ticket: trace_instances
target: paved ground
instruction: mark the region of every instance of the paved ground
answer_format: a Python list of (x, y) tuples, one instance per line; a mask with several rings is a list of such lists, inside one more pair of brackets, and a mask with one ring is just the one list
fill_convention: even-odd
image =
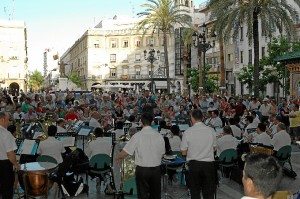
[[(298, 175), (295, 179), (285, 176), (284, 177), (280, 185), (280, 190), (287, 190), (293, 193), (295, 193), (300, 190), (300, 150), (297, 146), (293, 146), (292, 161), (293, 168)], [(220, 180), (220, 184), (217, 190), (217, 199), (240, 199), (243, 195), (243, 186), (238, 184), (234, 181), (227, 178), (223, 178)], [(173, 199), (186, 199), (191, 198), (187, 195), (187, 191), (185, 186), (178, 183), (174, 183), (169, 186), (169, 192)], [(102, 198), (114, 198), (111, 196), (107, 196), (102, 192), (96, 190), (96, 184), (95, 180), (89, 182), (90, 187), (89, 196), (85, 194), (81, 194), (75, 198), (81, 199), (85, 199), (87, 198), (91, 199)], [(115, 166), (115, 171), (116, 181), (119, 182), (120, 174), (119, 169)], [(51, 190), (49, 198), (53, 198), (53, 190)], [(116, 184), (119, 186), (119, 183)]]

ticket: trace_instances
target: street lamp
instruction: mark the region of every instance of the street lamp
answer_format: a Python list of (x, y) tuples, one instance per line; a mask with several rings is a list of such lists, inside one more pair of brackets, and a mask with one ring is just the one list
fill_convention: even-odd
[[(200, 29), (201, 33), (195, 32), (194, 33), (192, 36), (193, 38), (195, 48), (196, 47), (202, 52), (203, 52), (203, 73), (202, 81), (203, 87), (203, 93), (205, 96), (206, 92), (206, 60), (205, 56), (207, 51), (211, 48), (215, 47), (215, 43), (216, 35), (214, 32), (212, 32), (211, 37), (213, 41), (212, 40), (212, 45), (209, 40), (207, 43), (206, 38), (206, 33), (207, 31), (206, 26), (207, 25), (203, 24)], [(199, 64), (200, 66), (200, 63)]]
[[(144, 50), (144, 59), (151, 63), (151, 92), (154, 92), (154, 86), (153, 71), (153, 64), (155, 61), (160, 59), (160, 52), (158, 49), (156, 52), (154, 51), (156, 50), (153, 49), (149, 50), (148, 55), (148, 58), (147, 56), (147, 50)], [(156, 57), (155, 54), (155, 53), (156, 53)]]

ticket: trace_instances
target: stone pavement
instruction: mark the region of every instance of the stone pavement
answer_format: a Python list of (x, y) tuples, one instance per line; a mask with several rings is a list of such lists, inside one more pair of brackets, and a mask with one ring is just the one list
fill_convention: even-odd
[[(287, 190), (293, 193), (295, 193), (300, 190), (300, 150), (298, 146), (293, 145), (292, 160), (293, 170), (299, 175), (295, 179), (289, 178), (291, 177), (284, 176), (280, 186), (279, 190)], [(220, 180), (220, 184), (217, 190), (217, 199), (240, 199), (243, 195), (243, 186), (239, 184), (234, 181), (227, 178), (223, 178)], [(186, 199), (190, 198), (187, 193), (187, 190), (185, 186), (178, 183), (174, 184), (168, 186), (168, 191), (173, 199)], [(96, 191), (96, 184), (95, 180), (90, 180), (89, 183), (90, 188), (88, 196), (84, 193), (74, 198), (83, 199), (87, 198), (91, 199), (102, 198), (113, 198), (113, 196), (107, 196), (102, 192)], [(121, 182), (116, 179), (120, 179), (120, 172), (116, 172), (120, 169), (115, 167), (115, 171), (116, 181)], [(48, 198), (53, 198), (53, 189), (52, 189)], [(119, 183), (118, 184), (119, 187)]]

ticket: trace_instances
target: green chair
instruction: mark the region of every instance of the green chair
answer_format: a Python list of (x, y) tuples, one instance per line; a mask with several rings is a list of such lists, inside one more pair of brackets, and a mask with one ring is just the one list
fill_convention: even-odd
[(36, 161), (39, 162), (49, 162), (53, 163), (58, 164), (57, 160), (53, 157), (48, 155), (41, 155), (37, 157)]
[(135, 177), (132, 177), (130, 178), (125, 181), (124, 182), (123, 187), (124, 199), (135, 199), (139, 198), (137, 196), (137, 189), (136, 184)]
[(105, 154), (97, 154), (92, 157), (89, 162), (89, 174), (92, 178), (97, 177), (99, 177), (100, 181), (108, 182), (107, 181), (107, 180), (111, 181), (109, 183), (111, 186), (113, 190), (115, 190), (115, 186), (113, 174), (113, 170), (111, 166), (112, 164), (112, 159), (109, 155)]
[(223, 177), (224, 175), (224, 168), (226, 168), (230, 169), (229, 176), (231, 173), (231, 168), (236, 167), (237, 167), (238, 155), (238, 154), (236, 149), (228, 149), (226, 150), (222, 151), (219, 157), (219, 164), (221, 171)]
[(278, 151), (277, 150), (276, 156), (279, 162), (282, 166), (283, 168), (285, 164), (285, 163), (289, 163), (291, 170), (293, 171), (291, 162), (290, 157), (291, 157), (292, 147), (289, 145), (281, 147)]

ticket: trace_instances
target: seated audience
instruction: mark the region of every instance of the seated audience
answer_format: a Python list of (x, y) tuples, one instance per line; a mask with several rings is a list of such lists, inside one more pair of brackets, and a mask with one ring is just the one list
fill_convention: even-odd
[(273, 137), (271, 140), (271, 142), (274, 148), (273, 150), (276, 151), (278, 151), (281, 147), (289, 145), (291, 145), (291, 139), (289, 134), (287, 133), (285, 124), (281, 123), (280, 122), (277, 126), (277, 132)]

